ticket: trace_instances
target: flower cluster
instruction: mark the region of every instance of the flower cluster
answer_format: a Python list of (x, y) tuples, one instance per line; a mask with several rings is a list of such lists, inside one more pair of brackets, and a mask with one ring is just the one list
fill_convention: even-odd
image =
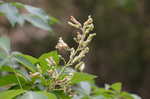
[[(61, 90), (70, 95), (71, 97), (74, 93), (74, 92), (71, 87), (71, 80), (74, 75), (74, 72), (77, 71), (83, 71), (85, 67), (85, 64), (83, 60), (82, 60), (86, 55), (89, 51), (89, 47), (88, 46), (91, 41), (96, 34), (94, 33), (90, 33), (93, 29), (94, 28), (93, 23), (93, 19), (89, 16), (88, 20), (82, 25), (79, 21), (78, 22), (72, 15), (68, 24), (79, 30), (74, 38), (75, 42), (78, 44), (77, 48), (69, 47), (67, 43), (65, 43), (61, 37), (60, 37), (58, 42), (55, 48), (59, 50), (60, 52), (65, 51), (70, 53), (68, 62), (67, 60), (60, 55), (60, 60), (61, 58), (64, 62), (63, 66), (59, 67), (58, 65), (61, 65), (55, 61), (54, 57), (51, 56), (45, 59), (46, 64), (48, 67), (48, 68), (45, 73), (42, 71), (41, 66), (43, 64), (37, 64), (37, 72), (30, 73), (30, 75), (29, 76), (34, 79), (35, 78), (41, 79), (44, 80), (44, 87), (45, 87), (47, 91), (57, 90)], [(70, 66), (74, 67), (74, 69), (71, 69)]]
[[(41, 66), (43, 64), (37, 64), (37, 72), (30, 73), (30, 75), (29, 76), (34, 79), (35, 78), (41, 79), (44, 80), (44, 87), (45, 87), (47, 91), (57, 90), (61, 90), (70, 95), (71, 97), (74, 93), (74, 92), (71, 87), (71, 80), (74, 75), (74, 72), (77, 71), (83, 71), (85, 67), (85, 64), (83, 60), (82, 60), (86, 55), (89, 51), (89, 47), (88, 46), (91, 41), (96, 34), (94, 33), (90, 33), (93, 29), (94, 28), (93, 24), (93, 20), (90, 15), (88, 19), (88, 20), (83, 23), (85, 24), (81, 24), (77, 19), (75, 19), (72, 15), (68, 24), (75, 28), (79, 30), (74, 38), (75, 42), (78, 44), (77, 48), (69, 47), (67, 43), (65, 43), (61, 37), (59, 39), (57, 44), (55, 48), (60, 52), (65, 51), (70, 53), (68, 62), (66, 59), (60, 55), (60, 60), (61, 58), (64, 62), (63, 66), (62, 66), (58, 68), (58, 64), (59, 65), (52, 56), (45, 58), (45, 62), (47, 63), (48, 68), (45, 73), (42, 71)], [(70, 66), (74, 67), (74, 69), (71, 69)]]
[(84, 71), (83, 70), (85, 66), (85, 64), (82, 60), (89, 51), (89, 47), (88, 46), (91, 41), (96, 34), (97, 33), (89, 33), (94, 29), (93, 20), (90, 15), (88, 18), (88, 20), (83, 23), (83, 25), (75, 18), (72, 16), (70, 18), (70, 21), (67, 23), (71, 26), (79, 30), (76, 34), (76, 37), (74, 37), (75, 42), (79, 45), (78, 46), (75, 50), (75, 48), (69, 48), (69, 46), (61, 39), (63, 38), (60, 38), (58, 44), (56, 46), (57, 49), (60, 50), (64, 50), (68, 51), (69, 49), (70, 53), (70, 56), (69, 61), (63, 66), (74, 66), (75, 64), (75, 69), (80, 71)]

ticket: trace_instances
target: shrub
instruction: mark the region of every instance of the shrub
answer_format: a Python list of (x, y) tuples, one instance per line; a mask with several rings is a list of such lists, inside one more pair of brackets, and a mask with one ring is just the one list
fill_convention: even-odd
[[(58, 42), (56, 46), (56, 50), (49, 52), (43, 54), (38, 58), (18, 52), (11, 51), (10, 42), (7, 37), (0, 37), (0, 69), (1, 73), (0, 80), (0, 89), (1, 87), (0, 99), (142, 99), (138, 96), (124, 91), (122, 91), (122, 84), (120, 82), (111, 85), (105, 84), (105, 88), (101, 88), (97, 87), (94, 80), (97, 77), (94, 75), (82, 72), (85, 66), (83, 59), (89, 51), (88, 45), (92, 40), (96, 33), (91, 33), (94, 28), (93, 21), (90, 15), (87, 20), (82, 24), (71, 15), (70, 21), (67, 23), (71, 26), (79, 30), (78, 31), (73, 39), (78, 44), (77, 48), (71, 47), (66, 43), (65, 43), (61, 37), (60, 37)], [(6, 16), (12, 25), (13, 26), (18, 23), (18, 24), (23, 25), (24, 22), (27, 21), (37, 27), (50, 31), (51, 29), (49, 25), (53, 23), (57, 22), (57, 20), (53, 18), (48, 16), (42, 9), (36, 8), (28, 5), (24, 5), (20, 3), (8, 3), (0, 2), (0, 11), (1, 15)], [(24, 14), (19, 13), (19, 8), (27, 9), (28, 13)], [(69, 53), (69, 58), (67, 59), (62, 56), (61, 53), (65, 53)]]

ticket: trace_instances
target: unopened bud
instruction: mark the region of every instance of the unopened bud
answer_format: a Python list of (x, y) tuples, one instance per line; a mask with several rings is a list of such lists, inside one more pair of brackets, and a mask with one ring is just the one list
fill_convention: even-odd
[(30, 77), (36, 77), (40, 76), (40, 73), (39, 72), (31, 73), (30, 71)]
[(70, 16), (70, 20), (74, 23), (81, 27), (82, 26), (80, 22), (78, 21), (77, 20), (74, 16)]
[(74, 74), (75, 73), (71, 72), (70, 71), (69, 76), (73, 76)]
[(80, 29), (82, 26), (80, 22), (76, 20), (72, 15), (70, 18), (71, 22), (68, 22), (69, 25), (78, 29)]
[(91, 16), (88, 16), (88, 20), (84, 23), (85, 26), (93, 23), (93, 18), (92, 20)]
[(84, 62), (81, 62), (79, 63), (75, 66), (75, 68), (77, 71), (83, 63), (84, 65)]
[(75, 68), (76, 70), (83, 71), (85, 67), (85, 63), (83, 62), (81, 62), (75, 66)]
[(56, 65), (56, 63), (53, 58), (54, 57), (50, 57), (45, 59), (47, 61), (50, 66), (52, 66)]
[(96, 34), (97, 33), (92, 33), (94, 34), (90, 34), (85, 42), (83, 42), (82, 46), (85, 47), (88, 45)]
[(83, 33), (88, 34), (90, 32), (94, 29), (94, 25), (92, 24), (84, 26), (85, 32)]
[(53, 71), (54, 70), (49, 70), (47, 71), (49, 75), (52, 75)]
[(77, 24), (71, 23), (73, 22), (68, 22), (69, 25), (76, 28), (80, 28), (81, 27)]
[(75, 49), (73, 48), (69, 49), (71, 50), (70, 57), (70, 59), (74, 59), (73, 58), (75, 52)]
[(42, 73), (42, 70), (40, 65), (38, 64), (37, 63), (37, 68), (38, 72)]
[(85, 67), (85, 64), (82, 64), (79, 69), (81, 71), (83, 71)]
[(63, 38), (60, 37), (58, 42), (56, 46), (56, 49), (61, 50), (59, 51), (66, 50), (70, 47), (61, 39)]
[(81, 51), (79, 55), (80, 56), (84, 55), (89, 52), (89, 48), (87, 47)]
[(80, 40), (81, 40), (82, 36), (80, 32), (77, 32), (77, 39)]
[(72, 62), (72, 64), (79, 61), (84, 57), (85, 57), (85, 53), (84, 55), (80, 55), (75, 57)]

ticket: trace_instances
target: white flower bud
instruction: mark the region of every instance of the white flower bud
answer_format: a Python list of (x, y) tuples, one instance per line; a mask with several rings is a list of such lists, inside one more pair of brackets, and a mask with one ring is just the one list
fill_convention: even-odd
[(56, 63), (53, 58), (54, 57), (50, 57), (45, 59), (48, 63), (49, 66), (53, 66), (57, 64)]
[(84, 23), (84, 26), (88, 25), (93, 23), (93, 18), (92, 20), (91, 16), (88, 16), (88, 20)]
[(70, 76), (72, 77), (74, 74), (74, 72), (70, 72), (69, 75)]
[(37, 63), (37, 68), (38, 72), (42, 73), (42, 70), (40, 65), (38, 64)]
[(31, 73), (31, 71), (29, 76), (32, 77), (36, 77), (40, 76), (40, 73), (39, 72)]
[(68, 22), (69, 25), (76, 28), (80, 28), (80, 25), (72, 23), (73, 22)]
[(80, 32), (77, 32), (77, 40), (81, 40), (82, 36)]
[(71, 50), (70, 57), (71, 61), (72, 60), (75, 52), (75, 49), (73, 48), (69, 49)]
[(75, 66), (75, 68), (77, 71), (83, 63), (84, 65), (84, 62), (81, 62), (79, 63)]
[(60, 37), (58, 42), (56, 46), (56, 49), (61, 50), (59, 51), (66, 50), (69, 48), (67, 44), (63, 41), (61, 37)]
[(74, 16), (70, 16), (70, 20), (74, 23), (80, 27), (78, 28), (82, 27), (81, 23), (78, 21), (77, 20)]
[(92, 33), (94, 34), (90, 34), (87, 39), (87, 40), (83, 42), (83, 47), (86, 47), (91, 41), (96, 34), (97, 33)]
[(49, 75), (52, 75), (53, 74), (53, 70), (49, 70), (47, 71)]
[(80, 71), (83, 71), (85, 67), (85, 66), (84, 62), (79, 68)]

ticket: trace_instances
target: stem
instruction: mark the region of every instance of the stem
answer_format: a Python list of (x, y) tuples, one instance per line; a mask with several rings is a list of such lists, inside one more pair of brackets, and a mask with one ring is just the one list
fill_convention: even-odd
[(18, 76), (17, 75), (17, 71), (16, 73), (15, 69), (13, 69), (14, 72), (19, 85), (22, 90), (23, 88)]
[(23, 89), (22, 85), (18, 76), (16, 71), (13, 67), (15, 66), (14, 61), (13, 63), (12, 59), (9, 60), (11, 61), (13, 68), (12, 66), (13, 70), (14, 74), (15, 74), (17, 81), (21, 89)]

